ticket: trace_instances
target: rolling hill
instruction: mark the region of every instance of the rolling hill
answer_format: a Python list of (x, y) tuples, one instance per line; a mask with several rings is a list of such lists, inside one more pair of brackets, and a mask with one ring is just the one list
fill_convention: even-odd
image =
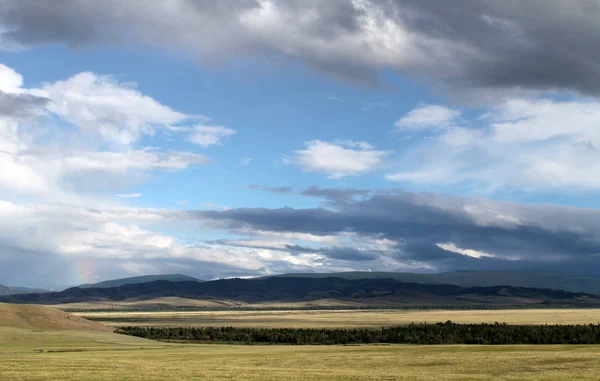
[(112, 280), (108, 280), (97, 283), (89, 284), (84, 284), (77, 287), (82, 288), (108, 288), (117, 287), (129, 284), (138, 284), (151, 282), (156, 281), (166, 281), (177, 282), (192, 281), (199, 282), (203, 281), (193, 277), (180, 274), (164, 274), (162, 275), (152, 275), (133, 277)]
[(35, 305), (26, 305), (4, 304), (0, 303), (0, 327), (30, 329), (53, 330), (57, 329), (66, 330), (76, 330), (97, 331), (112, 332), (112, 328), (85, 319), (65, 312), (43, 306)]
[(402, 282), (428, 284), (446, 284), (467, 287), (483, 287), (504, 286), (534, 288), (545, 288), (575, 292), (581, 292), (600, 295), (600, 278), (586, 276), (536, 271), (463, 271), (429, 274), (382, 272), (360, 272), (323, 273), (303, 273), (275, 275), (270, 277), (319, 278), (337, 277), (345, 279), (392, 279)]
[(259, 279), (228, 279), (205, 282), (182, 282), (160, 281), (125, 285), (111, 288), (72, 288), (59, 292), (40, 294), (20, 294), (0, 297), (0, 301), (15, 303), (58, 304), (101, 301), (147, 300), (164, 297), (175, 297), (200, 300), (214, 299), (256, 303), (294, 301), (337, 300), (337, 301), (368, 306), (482, 306), (519, 306), (600, 306), (600, 296), (583, 293), (575, 293), (558, 290), (502, 286), (486, 287), (464, 287), (452, 285), (425, 284), (400, 282), (393, 279), (364, 279), (276, 277)]

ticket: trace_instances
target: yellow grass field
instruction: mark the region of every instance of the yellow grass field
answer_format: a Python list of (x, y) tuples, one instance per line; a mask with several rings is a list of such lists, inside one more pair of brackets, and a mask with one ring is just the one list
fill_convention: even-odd
[(161, 297), (146, 300), (130, 299), (119, 301), (97, 300), (90, 302), (82, 302), (53, 305), (52, 307), (64, 310), (124, 309), (133, 308), (159, 308), (194, 307), (225, 308), (232, 308), (239, 307), (260, 309), (295, 308), (303, 308), (307, 307), (316, 308), (320, 307), (324, 308), (333, 307), (354, 307), (369, 306), (369, 304), (359, 301), (353, 301), (334, 299), (321, 299), (308, 301), (290, 302), (277, 302), (249, 303), (233, 300), (209, 298), (205, 299), (193, 299), (177, 297)]
[(0, 380), (54, 381), (101, 380), (304, 380), (520, 380), (597, 380), (600, 373), (600, 346), (405, 346), (401, 345), (359, 346), (246, 346), (166, 344), (104, 332), (72, 331), (47, 331), (12, 328), (0, 328)]
[(107, 325), (116, 326), (132, 325), (143, 326), (227, 326), (276, 328), (287, 327), (291, 328), (348, 327), (373, 327), (403, 325), (411, 323), (435, 323), (449, 320), (459, 323), (486, 323), (505, 322), (511, 324), (587, 324), (600, 322), (600, 309), (524, 309), (522, 310), (486, 310), (456, 311), (430, 310), (424, 311), (390, 310), (352, 310), (318, 311), (313, 310), (297, 311), (215, 311), (171, 312), (84, 312), (75, 314), (81, 317), (93, 319)]
[[(453, 345), (445, 346), (389, 345), (315, 346), (189, 344), (162, 343), (108, 332), (105, 327), (62, 312), (39, 306), (0, 304), (0, 380), (55, 381), (95, 380), (99, 381), (128, 380), (355, 380), (571, 380), (597, 380), (600, 373), (600, 346), (475, 346)], [(518, 316), (519, 321), (539, 319), (590, 319), (596, 317), (600, 312), (592, 310), (527, 310), (523, 311), (419, 311), (410, 312), (390, 311), (311, 311), (186, 313), (173, 317), (172, 313), (155, 313), (144, 317), (159, 325), (171, 324), (175, 318), (205, 322), (237, 321), (237, 325), (270, 325), (355, 326), (380, 325), (384, 323), (430, 319), (434, 321), (446, 319), (477, 321)]]

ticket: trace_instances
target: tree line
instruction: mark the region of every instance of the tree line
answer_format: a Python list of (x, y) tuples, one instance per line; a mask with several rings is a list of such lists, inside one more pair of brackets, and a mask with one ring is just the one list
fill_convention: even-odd
[(501, 345), (512, 344), (600, 344), (600, 324), (578, 325), (512, 325), (496, 323), (492, 324), (457, 324), (449, 321), (445, 323), (429, 324), (412, 324), (397, 327), (337, 329), (253, 328), (221, 327), (121, 327), (116, 330), (117, 333), (156, 340), (167, 341), (206, 343), (269, 344), (308, 345), (380, 344), (420, 344), (425, 345), (458, 344)]

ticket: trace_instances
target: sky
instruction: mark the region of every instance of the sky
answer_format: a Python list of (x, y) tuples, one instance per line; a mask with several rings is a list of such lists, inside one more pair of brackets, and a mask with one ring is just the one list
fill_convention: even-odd
[(0, 0), (0, 285), (58, 288), (115, 278), (151, 274), (180, 273), (205, 279), (264, 276), (292, 272), (391, 271), (428, 273), (470, 270), (539, 270), (600, 276), (600, 51), (598, 47), (600, 0), (455, 0), (449, 3), (431, 0), (221, 0), (217, 2), (194, 0), (55, 0)]

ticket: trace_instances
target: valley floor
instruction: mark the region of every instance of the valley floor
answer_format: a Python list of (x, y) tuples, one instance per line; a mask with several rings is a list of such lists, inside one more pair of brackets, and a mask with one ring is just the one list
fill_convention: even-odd
[(520, 310), (459, 310), (455, 311), (441, 310), (345, 310), (328, 311), (324, 310), (248, 311), (207, 311), (169, 312), (81, 312), (76, 315), (112, 326), (159, 326), (168, 327), (191, 326), (197, 327), (220, 326), (250, 327), (257, 328), (341, 328), (374, 327), (402, 325), (413, 323), (435, 323), (450, 320), (456, 323), (503, 323), (524, 325), (531, 324), (598, 324), (600, 320), (600, 309), (522, 309)]
[(45, 331), (10, 328), (0, 328), (0, 379), (5, 380), (170, 380), (433, 380), (437, 381), (450, 380), (596, 380), (600, 371), (600, 346), (405, 346), (399, 345), (377, 346), (246, 346), (166, 344), (103, 332), (69, 331)]

